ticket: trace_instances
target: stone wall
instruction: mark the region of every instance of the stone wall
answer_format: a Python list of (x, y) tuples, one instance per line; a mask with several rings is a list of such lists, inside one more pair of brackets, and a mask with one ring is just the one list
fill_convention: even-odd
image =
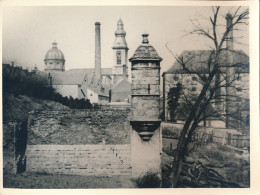
[(84, 175), (105, 176), (121, 175), (126, 176), (131, 176), (131, 171), (130, 134), (131, 127), (129, 121), (129, 109), (122, 110), (110, 109), (111, 110), (75, 110), (53, 111), (45, 111), (32, 113), (28, 120), (28, 142), (26, 154), (26, 171), (37, 172)]
[(130, 155), (130, 145), (126, 144), (124, 145), (28, 145), (27, 150), (27, 165), (26, 170), (32, 172), (43, 172), (47, 173), (68, 174), (84, 175), (93, 176), (111, 176), (115, 175), (126, 176), (131, 176)]
[(68, 145), (73, 145), (98, 144), (102, 143), (111, 144), (126, 144), (130, 143), (130, 136), (129, 136), (131, 127), (129, 123), (129, 110), (125, 109), (126, 110), (76, 110), (54, 111), (48, 111), (38, 112), (32, 113), (28, 120), (28, 144), (31, 145), (45, 144)]
[(10, 122), (6, 124), (3, 124), (3, 173), (6, 174), (15, 174), (16, 172), (17, 167), (16, 163), (15, 146), (15, 125), (17, 124), (13, 123)]

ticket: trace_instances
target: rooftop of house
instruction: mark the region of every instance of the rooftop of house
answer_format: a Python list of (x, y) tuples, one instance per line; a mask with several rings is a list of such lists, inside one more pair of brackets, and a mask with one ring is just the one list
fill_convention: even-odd
[[(163, 73), (165, 74), (175, 74), (198, 73), (202, 74), (204, 73), (208, 73), (209, 66), (208, 65), (209, 59), (212, 52), (212, 50), (184, 50), (178, 59), (180, 59), (185, 65), (185, 69), (183, 67), (180, 63), (180, 62), (176, 60), (173, 64), (168, 70)], [(220, 54), (220, 59), (219, 63), (220, 67), (221, 67), (225, 68), (231, 66), (226, 62), (228, 62), (228, 58), (229, 56), (230, 65), (236, 68), (235, 69), (236, 73), (249, 73), (249, 58), (247, 54), (246, 54), (241, 50), (227, 51), (229, 50), (222, 50)], [(190, 71), (188, 72), (187, 72), (186, 68)]]
[[(100, 89), (96, 87), (97, 85), (96, 81), (93, 79), (95, 74), (95, 70), (94, 68), (90, 68), (88, 69), (72, 69), (62, 72), (55, 72), (51, 73), (53, 79), (52, 82), (53, 85), (82, 85), (84, 81), (85, 82), (89, 88), (99, 95), (103, 96), (107, 96), (108, 94), (108, 90), (106, 90), (106, 88), (103, 90), (98, 90)], [(112, 69), (110, 68), (102, 68), (101, 71), (102, 75), (105, 75), (110, 73), (111, 72), (112, 74)]]

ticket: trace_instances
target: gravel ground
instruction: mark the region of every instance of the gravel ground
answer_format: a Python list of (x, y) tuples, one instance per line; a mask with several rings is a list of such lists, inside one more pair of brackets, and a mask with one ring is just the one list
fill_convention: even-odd
[(42, 173), (30, 173), (26, 172), (26, 173), (14, 175), (4, 175), (4, 181), (3, 179), (4, 188), (12, 188), (35, 189), (76, 189), (99, 188), (134, 188), (135, 186), (133, 182), (131, 181), (129, 177), (101, 177), (91, 176), (69, 175), (58, 175)]

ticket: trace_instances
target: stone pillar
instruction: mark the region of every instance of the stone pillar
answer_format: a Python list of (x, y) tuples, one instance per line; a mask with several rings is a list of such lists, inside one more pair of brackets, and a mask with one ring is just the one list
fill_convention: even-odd
[(132, 173), (132, 177), (135, 178), (145, 174), (147, 172), (152, 172), (161, 174), (161, 160), (160, 156), (161, 152), (161, 143), (162, 141), (160, 125), (161, 121), (160, 116), (160, 62), (163, 60), (159, 56), (154, 48), (149, 43), (148, 38), (148, 34), (143, 34), (143, 42), (136, 50), (133, 56), (128, 60), (131, 62), (132, 78), (132, 87), (131, 91), (132, 105), (132, 114), (130, 123), (132, 127), (131, 140), (131, 155)]

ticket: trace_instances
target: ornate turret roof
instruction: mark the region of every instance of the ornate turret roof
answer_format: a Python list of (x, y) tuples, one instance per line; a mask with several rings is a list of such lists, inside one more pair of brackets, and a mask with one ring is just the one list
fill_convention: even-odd
[(157, 52), (152, 45), (149, 44), (149, 42), (148, 38), (149, 34), (146, 34), (146, 33), (141, 36), (143, 36), (143, 40), (141, 45), (138, 47), (134, 53), (134, 54), (129, 60), (130, 62), (134, 61), (145, 60), (162, 61), (162, 59), (158, 54)]
[(47, 52), (45, 56), (45, 57), (44, 61), (49, 60), (61, 60), (65, 61), (64, 55), (62, 51), (57, 48), (57, 43), (55, 42), (52, 43), (52, 48), (49, 50)]
[(117, 23), (117, 30), (115, 31), (115, 35), (116, 37), (112, 48), (114, 49), (119, 48), (123, 48), (123, 49), (127, 48), (128, 50), (127, 44), (125, 39), (126, 33), (124, 29), (124, 26), (122, 21), (121, 18), (120, 18)]

